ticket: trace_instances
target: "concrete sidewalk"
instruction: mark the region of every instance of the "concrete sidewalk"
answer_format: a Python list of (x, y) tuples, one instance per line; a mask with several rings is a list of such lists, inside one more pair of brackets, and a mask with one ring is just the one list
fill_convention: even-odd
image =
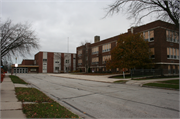
[(122, 80), (130, 80), (130, 78), (128, 79), (121, 79), (109, 78), (109, 77), (117, 75), (118, 75), (120, 74), (108, 75), (78, 75), (66, 73), (62, 73), (64, 74), (48, 74), (46, 75), (61, 77), (67, 78), (78, 79), (86, 80), (93, 81), (102, 82), (111, 83), (115, 81)]
[(141, 86), (146, 83), (149, 83), (159, 81), (164, 81), (169, 80), (180, 79), (178, 78), (172, 78), (158, 79), (142, 80), (131, 80), (130, 78), (124, 79), (123, 78), (121, 79), (109, 78), (109, 77), (118, 75), (120, 74), (108, 75), (102, 75), (104, 76), (98, 75), (77, 75), (66, 73), (64, 74), (47, 74), (47, 75), (60, 77), (69, 78), (78, 79), (87, 80), (100, 82), (104, 82), (113, 83), (114, 81), (125, 80), (129, 80), (125, 83), (128, 85), (134, 85)]
[(10, 78), (9, 79), (9, 75), (6, 75), (3, 82), (0, 84), (1, 90), (1, 110), (0, 108), (1, 117), (2, 119), (5, 118), (24, 118), (24, 119), (27, 117), (23, 114), (22, 109), (22, 102), (18, 102), (18, 99), (16, 98), (15, 91), (15, 87)]

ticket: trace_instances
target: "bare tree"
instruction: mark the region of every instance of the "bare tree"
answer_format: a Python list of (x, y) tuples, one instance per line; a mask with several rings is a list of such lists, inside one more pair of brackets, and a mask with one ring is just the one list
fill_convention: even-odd
[(88, 54), (89, 49), (89, 45), (87, 45), (92, 43), (92, 41), (87, 41), (86, 39), (83, 43), (83, 41), (81, 42), (81, 46), (85, 46), (86, 47), (83, 47), (82, 51), (83, 50), (82, 52), (84, 52), (84, 57), (82, 59), (84, 63), (85, 67), (85, 72), (88, 73), (88, 69), (90, 68), (90, 63), (88, 62), (91, 60), (87, 58), (90, 58), (88, 56), (89, 52)]
[(86, 44), (87, 43), (92, 43), (92, 41), (84, 40), (86, 41), (81, 41), (80, 44), (82, 46)]
[[(134, 19), (136, 24), (140, 23), (143, 18), (150, 15), (156, 16), (156, 18), (161, 19), (164, 21), (170, 22), (176, 25), (177, 28), (179, 28), (180, 9), (180, 0), (116, 0), (113, 4), (109, 5), (108, 10), (108, 11), (105, 17), (108, 15), (112, 15), (121, 11), (126, 11), (124, 12), (129, 14), (128, 19)], [(154, 13), (156, 14), (151, 14)]]
[(3, 59), (10, 58), (11, 60), (11, 57), (16, 55), (17, 57), (18, 55), (25, 56), (26, 54), (30, 54), (31, 50), (34, 49), (38, 49), (39, 45), (38, 43), (39, 39), (36, 36), (33, 30), (31, 30), (31, 25), (29, 24), (24, 24), (20, 23), (16, 24), (12, 24), (11, 20), (7, 20), (5, 23), (0, 25), (0, 31), (1, 38), (0, 42), (1, 48), (1, 64)]

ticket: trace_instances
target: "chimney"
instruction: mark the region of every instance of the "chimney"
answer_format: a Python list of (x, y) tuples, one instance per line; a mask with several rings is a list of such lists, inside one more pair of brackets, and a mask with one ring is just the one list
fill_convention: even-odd
[(101, 41), (100, 40), (100, 36), (95, 36), (94, 39), (94, 43)]

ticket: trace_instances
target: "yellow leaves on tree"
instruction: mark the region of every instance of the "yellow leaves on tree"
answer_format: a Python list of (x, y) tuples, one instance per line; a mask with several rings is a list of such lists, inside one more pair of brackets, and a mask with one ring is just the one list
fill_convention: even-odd
[(117, 46), (111, 50), (111, 60), (108, 60), (106, 64), (106, 66), (108, 69), (117, 68), (130, 68), (128, 69), (135, 68), (147, 68), (151, 67), (152, 60), (150, 59), (151, 53), (149, 50), (148, 42), (144, 40), (143, 36), (139, 34), (130, 34), (126, 33), (119, 36), (119, 38), (117, 42)]

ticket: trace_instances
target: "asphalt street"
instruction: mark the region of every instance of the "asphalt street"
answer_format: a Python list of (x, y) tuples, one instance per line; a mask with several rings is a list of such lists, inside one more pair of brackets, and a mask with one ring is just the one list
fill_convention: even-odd
[(18, 74), (19, 77), (23, 79), (34, 87), (39, 89), (52, 98), (71, 111), (75, 113), (81, 117), (88, 118), (179, 118), (179, 91), (161, 89), (157, 89), (121, 84), (105, 83), (89, 81), (74, 79), (65, 78), (50, 76), (46, 74)]

